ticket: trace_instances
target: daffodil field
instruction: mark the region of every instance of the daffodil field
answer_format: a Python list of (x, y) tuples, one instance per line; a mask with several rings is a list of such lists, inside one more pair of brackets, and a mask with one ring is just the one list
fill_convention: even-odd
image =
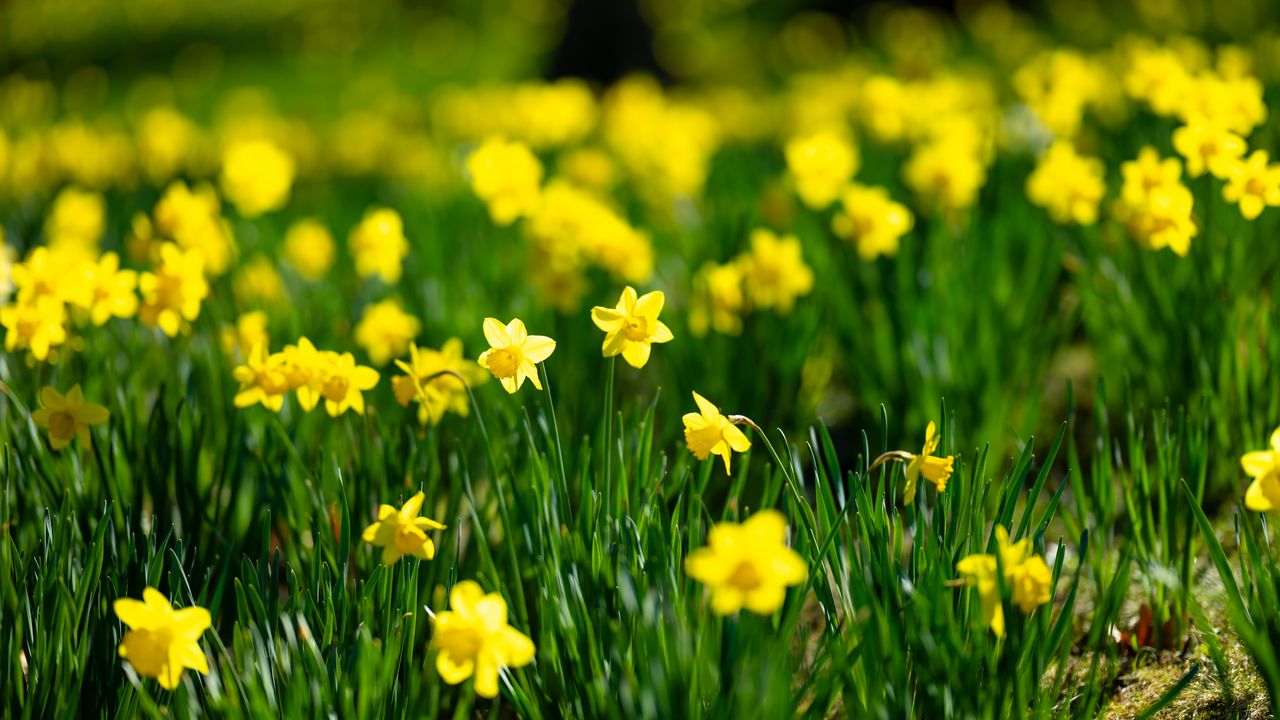
[(0, 10), (0, 718), (263, 718), (1272, 718), (1280, 708), (1280, 448), (1280, 112), (1280, 7), (1264, 0), (1184, 0), (842, 4), (749, 0), (487, 0), (168, 3), (157, 0), (14, 0)]

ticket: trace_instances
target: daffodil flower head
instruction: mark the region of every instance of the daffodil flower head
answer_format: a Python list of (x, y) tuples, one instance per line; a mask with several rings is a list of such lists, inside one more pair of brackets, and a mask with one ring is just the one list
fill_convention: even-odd
[(245, 364), (234, 369), (233, 377), (241, 384), (234, 398), (235, 407), (244, 408), (260, 403), (268, 409), (279, 412), (283, 404), (284, 397), (290, 388), (285, 369), (285, 356), (279, 353), (268, 355), (265, 344), (257, 343), (251, 350)]
[(743, 453), (750, 449), (751, 443), (742, 431), (725, 416), (721, 414), (718, 408), (696, 392), (692, 392), (693, 397), (699, 409), (697, 413), (688, 413), (683, 416), (684, 432), (688, 448), (698, 460), (705, 460), (711, 455), (718, 455), (723, 458), (726, 474), (730, 474), (730, 460), (732, 452)]
[(438, 424), (446, 412), (453, 412), (461, 416), (469, 415), (469, 401), (467, 388), (484, 382), (489, 376), (477, 363), (463, 357), (462, 342), (457, 338), (450, 338), (440, 349), (422, 348), (410, 342), (410, 358), (408, 362), (396, 360), (396, 365), (406, 374), (392, 378), (392, 388), (398, 402), (404, 407), (416, 400), (418, 404), (418, 417), (420, 424)]
[(1241, 465), (1246, 474), (1253, 479), (1246, 492), (1245, 505), (1250, 510), (1261, 512), (1272, 511), (1280, 511), (1280, 427), (1270, 435), (1270, 450), (1248, 452), (1241, 457)]
[(533, 661), (536, 649), (531, 639), (508, 624), (508, 607), (503, 597), (497, 593), (486, 594), (475, 581), (465, 580), (452, 587), (449, 598), (450, 610), (438, 612), (434, 619), (432, 644), (438, 651), (436, 662), (437, 671), (446, 683), (456, 685), (472, 677), (476, 694), (486, 698), (497, 697), (499, 673), (504, 669), (521, 667)]
[(537, 372), (536, 364), (544, 361), (555, 351), (556, 342), (547, 336), (529, 335), (523, 322), (517, 317), (504, 326), (498, 319), (490, 317), (484, 320), (483, 331), (491, 347), (479, 356), (478, 363), (500, 381), (507, 392), (514, 394), (528, 378), (537, 390), (542, 388)]
[(400, 508), (384, 504), (379, 507), (378, 520), (367, 527), (362, 534), (363, 541), (382, 548), (382, 563), (387, 566), (394, 565), (403, 555), (411, 555), (424, 560), (432, 560), (435, 555), (435, 544), (428, 535), (429, 531), (446, 529), (445, 525), (427, 517), (418, 517), (424, 501), (424, 493), (420, 491), (413, 496)]
[(1237, 205), (1243, 217), (1248, 220), (1255, 220), (1266, 207), (1280, 206), (1280, 165), (1269, 163), (1268, 153), (1264, 150), (1257, 150), (1245, 159), (1235, 160), (1229, 164), (1226, 180), (1222, 193), (1224, 199)]
[(109, 411), (102, 405), (85, 401), (81, 387), (77, 384), (70, 389), (65, 396), (51, 386), (45, 386), (40, 393), (41, 407), (32, 413), (32, 420), (38, 426), (48, 430), (51, 447), (56, 451), (68, 446), (73, 439), (78, 437), (82, 445), (89, 445), (91, 441), (89, 426), (104, 423), (109, 417)]
[(944, 492), (953, 470), (954, 456), (938, 457), (932, 455), (937, 451), (941, 438), (937, 431), (935, 423), (931, 421), (927, 426), (925, 442), (921, 453), (910, 456), (905, 473), (906, 482), (904, 488), (904, 504), (909, 505), (914, 502), (919, 478), (923, 475), (925, 479), (934, 484), (939, 493)]
[(767, 509), (757, 513), (741, 524), (726, 522), (716, 524), (708, 534), (707, 546), (693, 550), (685, 561), (686, 572), (693, 578), (707, 585), (711, 592), (712, 610), (719, 615), (735, 614), (744, 607), (755, 614), (770, 615), (782, 607), (787, 587), (799, 584), (807, 578), (807, 567), (802, 557), (786, 544), (786, 519), (779, 511)]
[(6, 329), (4, 344), (6, 350), (11, 351), (26, 348), (37, 361), (43, 362), (49, 357), (53, 347), (63, 344), (67, 338), (65, 305), (57, 298), (46, 294), (28, 299), (22, 299), (0, 308), (0, 325)]
[(377, 385), (380, 375), (374, 368), (357, 365), (353, 356), (350, 352), (340, 354), (329, 351), (320, 352), (323, 379), (320, 384), (320, 395), (324, 398), (326, 411), (332, 417), (340, 416), (349, 409), (363, 416), (365, 409), (363, 392), (373, 389)]
[(639, 297), (632, 287), (626, 286), (615, 308), (597, 306), (592, 309), (592, 319), (596, 326), (606, 333), (602, 350), (604, 358), (622, 354), (627, 363), (636, 368), (642, 368), (648, 362), (652, 344), (669, 342), (674, 337), (667, 326), (657, 319), (664, 305), (665, 295), (660, 291), (654, 291)]
[(113, 608), (118, 618), (129, 628), (118, 648), (120, 657), (126, 659), (140, 675), (156, 678), (165, 690), (175, 690), (185, 669), (191, 669), (202, 674), (208, 674), (207, 659), (199, 644), (200, 636), (212, 625), (209, 610), (195, 606), (175, 610), (165, 596), (153, 588), (144, 589), (142, 601), (130, 598), (122, 598), (115, 601)]
[(1026, 615), (1052, 599), (1052, 573), (1042, 557), (1033, 553), (1030, 540), (1025, 538), (1015, 543), (1010, 542), (1007, 530), (1002, 526), (997, 526), (996, 533), (998, 558), (992, 554), (972, 554), (959, 561), (956, 569), (979, 592), (983, 621), (999, 637), (1004, 637), (1006, 628), (1001, 591), (1001, 584), (1007, 589), (1015, 606)]

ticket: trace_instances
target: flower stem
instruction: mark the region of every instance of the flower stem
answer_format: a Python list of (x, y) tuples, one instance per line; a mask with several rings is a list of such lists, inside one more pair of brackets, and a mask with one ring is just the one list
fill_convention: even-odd
[(605, 402), (603, 464), (603, 480), (605, 484), (607, 494), (611, 500), (614, 493), (611, 471), (613, 443), (613, 402), (616, 360), (616, 356), (609, 359), (607, 363), (605, 394)]
[(538, 367), (541, 374), (549, 411), (551, 418), (551, 422), (562, 485), (562, 487), (567, 487), (567, 477), (559, 430), (549, 380), (549, 375), (545, 367), (545, 363), (539, 363)]

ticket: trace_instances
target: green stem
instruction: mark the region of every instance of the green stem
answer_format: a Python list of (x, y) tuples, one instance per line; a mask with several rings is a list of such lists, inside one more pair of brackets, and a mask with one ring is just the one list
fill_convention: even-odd
[(545, 363), (538, 363), (550, 415), (562, 486), (567, 488), (567, 478), (564, 457), (555, 409), (549, 381), (549, 375), (546, 370)]
[(811, 508), (800, 491), (792, 472), (792, 468), (789, 463), (784, 463), (772, 444), (767, 435), (756, 423), (746, 416), (738, 415), (729, 415), (728, 420), (732, 423), (738, 425), (746, 425), (752, 428), (764, 442), (770, 454), (783, 474), (794, 501), (802, 512), (815, 551), (822, 546), (817, 537), (817, 530), (816, 519)]
[[(613, 403), (615, 371), (617, 358), (615, 357), (609, 359), (607, 363), (605, 394), (605, 422), (603, 457), (603, 478), (606, 488), (606, 492), (611, 502), (615, 491), (611, 473), (613, 442)], [(609, 507), (613, 507), (612, 502)]]

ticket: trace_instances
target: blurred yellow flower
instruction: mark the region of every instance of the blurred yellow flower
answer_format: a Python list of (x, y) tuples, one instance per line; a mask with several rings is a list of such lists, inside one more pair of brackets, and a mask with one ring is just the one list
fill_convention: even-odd
[(1181, 162), (1176, 158), (1171, 157), (1162, 159), (1154, 147), (1144, 146), (1135, 160), (1125, 162), (1121, 164), (1121, 173), (1123, 180), (1121, 198), (1123, 202), (1135, 207), (1145, 204), (1152, 190), (1163, 187), (1171, 187), (1179, 184), (1182, 170)]
[(596, 305), (592, 310), (592, 319), (596, 326), (606, 334), (602, 350), (604, 358), (622, 354), (627, 363), (636, 368), (642, 368), (648, 362), (652, 343), (664, 343), (674, 339), (670, 329), (657, 318), (664, 305), (665, 295), (660, 291), (653, 291), (639, 298), (634, 288), (626, 286), (615, 309)]
[(65, 325), (66, 319), (65, 306), (56, 298), (45, 294), (28, 300), (20, 299), (0, 309), (0, 325), (6, 329), (5, 350), (11, 352), (21, 349), (29, 349), (35, 359), (42, 362), (48, 358), (52, 347), (65, 343), (67, 335)]
[(384, 504), (379, 507), (378, 520), (366, 527), (362, 534), (363, 541), (383, 549), (381, 560), (385, 566), (393, 566), (403, 555), (411, 555), (424, 560), (432, 560), (435, 555), (435, 544), (427, 534), (429, 531), (446, 529), (445, 525), (426, 517), (418, 517), (426, 495), (420, 491), (406, 501), (400, 509)]
[(1150, 189), (1144, 202), (1136, 206), (1120, 205), (1119, 215), (1133, 237), (1142, 246), (1152, 250), (1157, 250), (1167, 247), (1180, 256), (1185, 256), (1189, 251), (1191, 240), (1198, 232), (1193, 216), (1193, 198), (1189, 189), (1179, 183), (1171, 185), (1154, 187)]
[(787, 167), (798, 196), (805, 205), (816, 210), (824, 209), (837, 199), (841, 190), (858, 170), (858, 157), (856, 146), (846, 137), (837, 131), (827, 130), (808, 135), (794, 138), (786, 143), (785, 152)]
[(118, 649), (120, 657), (128, 660), (138, 674), (157, 679), (164, 690), (175, 690), (185, 670), (190, 669), (205, 675), (209, 670), (206, 656), (199, 643), (200, 637), (211, 625), (211, 614), (204, 608), (193, 606), (175, 610), (167, 598), (155, 589), (149, 587), (144, 590), (142, 601), (129, 598), (116, 599), (113, 607), (115, 614), (128, 628)]
[(326, 359), (306, 337), (300, 337), (296, 345), (286, 345), (282, 353), (284, 360), (283, 371), (290, 388), (296, 391), (297, 398), (302, 409), (309, 412), (317, 405), (323, 396), (321, 392), (325, 381)]
[(491, 218), (495, 224), (503, 226), (510, 224), (520, 217), (531, 214), (538, 206), (543, 169), (538, 159), (524, 144), (494, 137), (487, 140), (467, 157), (466, 166), (475, 193), (487, 203)]
[(214, 189), (209, 184), (201, 184), (192, 189), (180, 180), (171, 183), (153, 210), (154, 226), (153, 231), (156, 236), (171, 240), (184, 250), (198, 250), (204, 258), (204, 272), (211, 276), (220, 276), (230, 268), (237, 254), (237, 248), (228, 223), (220, 215), (220, 202)]
[(104, 324), (112, 317), (132, 318), (138, 311), (138, 298), (135, 291), (138, 280), (136, 271), (119, 269), (119, 257), (113, 252), (107, 252), (95, 263), (87, 265), (85, 269), (85, 280), (82, 306), (89, 311), (91, 322), (98, 327)]
[(976, 586), (980, 597), (984, 625), (989, 626), (998, 637), (1004, 637), (1006, 628), (1001, 595), (1001, 570), (1003, 574), (1003, 585), (1010, 591), (1012, 600), (1022, 613), (1029, 614), (1052, 599), (1052, 573), (1042, 557), (1033, 554), (1030, 540), (1026, 538), (1016, 543), (1010, 543), (1007, 530), (1000, 525), (996, 529), (999, 558), (990, 554), (973, 554), (959, 560), (956, 571), (966, 576), (969, 583)]
[(296, 169), (294, 159), (269, 140), (256, 139), (235, 142), (226, 149), (222, 157), (221, 188), (243, 217), (252, 218), (284, 207), (288, 202)]
[(519, 318), (513, 319), (505, 326), (494, 317), (484, 319), (483, 330), (490, 347), (479, 356), (478, 363), (500, 381), (508, 393), (515, 393), (528, 378), (538, 390), (542, 389), (536, 366), (545, 360), (554, 352), (557, 343), (549, 337), (528, 334), (524, 324)]
[(708, 534), (706, 546), (693, 550), (685, 560), (685, 568), (689, 576), (710, 587), (712, 610), (719, 615), (732, 615), (744, 608), (754, 613), (768, 615), (777, 611), (785, 601), (787, 587), (800, 584), (808, 577), (805, 560), (794, 550), (786, 545), (787, 526), (785, 517), (776, 510), (766, 509), (758, 512), (742, 523), (724, 522), (715, 524)]
[(708, 263), (703, 265), (693, 279), (694, 296), (690, 308), (689, 327), (694, 336), (702, 338), (710, 329), (722, 334), (737, 335), (742, 329), (742, 315), (745, 305), (742, 270), (739, 264), (731, 262), (726, 264)]
[(40, 408), (31, 413), (32, 421), (39, 427), (47, 429), (51, 447), (55, 450), (62, 450), (77, 436), (83, 446), (91, 444), (90, 426), (104, 423), (109, 417), (109, 411), (102, 405), (85, 401), (81, 387), (77, 383), (64, 396), (51, 386), (45, 386), (40, 393)]
[(355, 261), (357, 275), (363, 278), (378, 276), (385, 282), (390, 284), (398, 282), (402, 273), (402, 262), (409, 252), (409, 245), (404, 233), (402, 220), (397, 212), (387, 208), (370, 208), (349, 235), (348, 244)]
[(361, 415), (366, 411), (362, 392), (373, 389), (378, 383), (379, 373), (372, 368), (357, 365), (352, 353), (338, 353), (326, 351), (320, 354), (321, 361), (320, 370), (322, 379), (320, 383), (319, 392), (324, 399), (326, 410), (331, 417), (340, 416), (349, 409)]
[(897, 254), (901, 237), (913, 228), (914, 220), (909, 208), (892, 200), (885, 189), (851, 184), (844, 189), (840, 196), (841, 207), (832, 220), (833, 231), (839, 236), (854, 241), (860, 258), (870, 261), (882, 255), (891, 257)]
[(142, 272), (138, 282), (143, 301), (139, 316), (146, 326), (159, 327), (167, 336), (174, 337), (199, 316), (202, 301), (209, 295), (209, 288), (204, 276), (204, 254), (195, 248), (184, 252), (172, 243), (165, 243), (160, 248), (160, 264), (151, 272)]
[(1280, 510), (1280, 428), (1276, 428), (1270, 436), (1270, 450), (1247, 452), (1241, 458), (1241, 464), (1244, 471), (1252, 480), (1245, 495), (1245, 505), (1250, 510), (1261, 512)]
[(336, 253), (336, 246), (329, 229), (317, 220), (309, 218), (295, 221), (288, 229), (285, 235), (283, 252), (285, 261), (295, 269), (305, 280), (314, 281), (321, 279), (333, 264)]
[(0, 227), (0, 305), (8, 300), (14, 289), (12, 273), (17, 251), (12, 247), (5, 244), (3, 231)]
[(234, 405), (238, 408), (245, 408), (259, 403), (272, 411), (279, 412), (282, 407), (285, 394), (291, 389), (285, 371), (285, 359), (283, 354), (268, 354), (266, 345), (258, 342), (248, 353), (245, 364), (235, 368), (233, 372), (234, 379), (240, 384), (234, 399)]
[(751, 443), (742, 431), (720, 412), (718, 408), (696, 392), (692, 394), (699, 411), (694, 413), (686, 413), (682, 418), (686, 443), (689, 449), (698, 460), (705, 460), (711, 455), (720, 455), (724, 462), (726, 474), (730, 474), (730, 461), (732, 452), (743, 453), (750, 449)]
[(505, 600), (497, 593), (485, 594), (475, 581), (465, 580), (452, 587), (449, 598), (450, 610), (437, 613), (434, 619), (432, 645), (439, 650), (436, 660), (437, 671), (446, 683), (456, 685), (473, 676), (476, 695), (487, 698), (497, 697), (499, 673), (505, 669), (522, 667), (533, 661), (536, 649), (531, 639), (508, 625), (508, 609)]
[(976, 202), (979, 192), (986, 180), (986, 170), (979, 156), (970, 148), (950, 142), (938, 141), (928, 141), (916, 147), (903, 168), (903, 177), (905, 182), (928, 207), (945, 212), (954, 212), (968, 208)]
[[(447, 411), (466, 417), (469, 413), (469, 403), (466, 387), (480, 384), (489, 377), (476, 362), (463, 358), (462, 341), (451, 337), (440, 349), (420, 348), (411, 342), (409, 363), (396, 359), (396, 364), (406, 375), (392, 378), (392, 389), (398, 401), (403, 407), (416, 400), (418, 404), (418, 419), (421, 424), (436, 425)], [(457, 373), (457, 377), (452, 375), (445, 372)]]
[(198, 130), (192, 121), (171, 107), (158, 107), (148, 111), (141, 120), (135, 138), (140, 164), (149, 181), (157, 184), (169, 181), (189, 165), (193, 151), (200, 139)]
[(1245, 159), (1233, 162), (1229, 165), (1225, 185), (1222, 191), (1223, 198), (1228, 202), (1236, 204), (1245, 219), (1254, 220), (1260, 215), (1265, 207), (1280, 207), (1280, 165), (1270, 163), (1267, 151), (1258, 149)]
[(1245, 139), (1225, 128), (1198, 119), (1174, 130), (1171, 140), (1176, 151), (1185, 158), (1187, 172), (1190, 177), (1200, 177), (1207, 169), (1215, 178), (1226, 179), (1234, 163), (1243, 157), (1247, 149)]
[(238, 354), (241, 358), (247, 358), (254, 347), (259, 344), (269, 346), (269, 335), (267, 331), (268, 319), (266, 313), (259, 310), (242, 313), (237, 319), (233, 326), (223, 326), (220, 339), (222, 350), (226, 355), (234, 357)]
[(362, 318), (355, 328), (355, 342), (365, 350), (372, 363), (377, 366), (383, 366), (393, 358), (404, 354), (412, 341), (421, 330), (421, 323), (418, 318), (403, 311), (399, 303), (393, 300), (386, 300), (366, 307)]
[(232, 289), (238, 303), (242, 306), (258, 303), (273, 304), (281, 300), (285, 294), (284, 282), (274, 262), (264, 255), (257, 255), (239, 266), (232, 281)]
[(1040, 159), (1026, 182), (1026, 191), (1029, 198), (1034, 204), (1047, 209), (1052, 220), (1060, 224), (1075, 223), (1081, 225), (1091, 225), (1097, 221), (1099, 203), (1105, 191), (1103, 163), (1099, 160), (1080, 156), (1069, 142), (1058, 141), (1053, 143)]
[(791, 311), (797, 298), (808, 294), (814, 287), (814, 276), (812, 270), (804, 263), (800, 241), (793, 235), (778, 236), (766, 229), (756, 229), (750, 235), (750, 251), (742, 254), (738, 259), (744, 280), (744, 286), (752, 306), (761, 309), (772, 309), (784, 315)]
[(45, 237), (50, 246), (67, 245), (96, 254), (99, 242), (105, 230), (106, 204), (102, 194), (82, 190), (75, 187), (66, 187), (55, 197), (44, 224)]

